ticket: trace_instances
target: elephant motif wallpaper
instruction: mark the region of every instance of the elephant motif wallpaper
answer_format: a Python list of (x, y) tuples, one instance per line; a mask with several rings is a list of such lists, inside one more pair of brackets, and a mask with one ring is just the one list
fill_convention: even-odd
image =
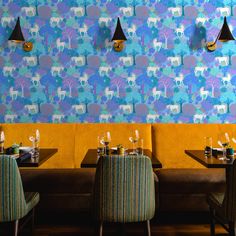
[[(0, 122), (51, 122), (55, 123), (66, 122), (134, 122), (149, 123), (153, 122), (174, 123), (236, 123), (236, 45), (234, 41), (217, 44), (217, 50), (209, 53), (204, 46), (206, 42), (215, 40), (226, 16), (232, 34), (236, 36), (236, 0), (98, 0), (0, 0)], [(15, 25), (19, 15), (22, 29), (25, 39), (34, 43), (34, 49), (30, 52), (23, 52), (22, 45), (7, 41)], [(118, 17), (120, 17), (121, 24), (127, 39), (124, 50), (118, 53), (113, 50), (111, 39), (113, 35)]]

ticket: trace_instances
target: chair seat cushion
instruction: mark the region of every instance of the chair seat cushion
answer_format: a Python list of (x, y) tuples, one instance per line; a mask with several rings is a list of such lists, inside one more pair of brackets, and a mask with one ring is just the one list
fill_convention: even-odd
[(26, 192), (25, 194), (25, 198), (28, 211), (28, 212), (32, 210), (38, 203), (40, 199), (40, 196), (38, 192)]

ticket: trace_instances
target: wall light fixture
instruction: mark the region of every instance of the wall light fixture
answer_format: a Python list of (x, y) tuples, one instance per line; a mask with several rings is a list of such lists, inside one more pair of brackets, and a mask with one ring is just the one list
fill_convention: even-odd
[(114, 34), (112, 38), (112, 41), (114, 41), (114, 45), (113, 46), (115, 51), (119, 52), (123, 50), (124, 46), (124, 41), (128, 40), (127, 39), (126, 36), (125, 36), (120, 23), (120, 19), (118, 17), (116, 28)]
[(222, 27), (215, 41), (213, 42), (208, 42), (206, 45), (206, 46), (208, 50), (208, 51), (212, 51), (216, 50), (217, 46), (217, 40), (221, 41), (222, 42), (226, 42), (231, 40), (235, 40), (231, 32), (227, 23), (226, 17), (224, 17), (224, 22)]
[(32, 50), (33, 48), (33, 43), (31, 42), (26, 42), (21, 29), (20, 22), (20, 18), (18, 17), (15, 27), (11, 35), (8, 40), (10, 40), (16, 43), (23, 43), (23, 47), (24, 51), (28, 52)]

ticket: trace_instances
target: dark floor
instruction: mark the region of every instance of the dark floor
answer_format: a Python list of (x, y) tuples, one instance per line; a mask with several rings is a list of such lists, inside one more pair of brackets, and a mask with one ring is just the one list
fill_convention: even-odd
[[(175, 213), (163, 213), (156, 216), (151, 222), (151, 228), (152, 236), (210, 236), (209, 215), (205, 213), (183, 213), (179, 214)], [(84, 214), (82, 215), (62, 213), (55, 214), (37, 215), (34, 236), (94, 236), (94, 228), (94, 223), (88, 215)], [(123, 235), (130, 236), (140, 236), (145, 235), (146, 223), (137, 223), (127, 224), (123, 227), (121, 226), (123, 225), (107, 223), (104, 226), (104, 236), (111, 236), (122, 235), (122, 230), (120, 229), (125, 228), (125, 232)], [(216, 235), (219, 236), (227, 235), (225, 231), (221, 226), (217, 225), (216, 228)], [(26, 236), (30, 234), (25, 230), (21, 232), (20, 236)], [(7, 236), (6, 230), (4, 233), (0, 233), (0, 236)]]

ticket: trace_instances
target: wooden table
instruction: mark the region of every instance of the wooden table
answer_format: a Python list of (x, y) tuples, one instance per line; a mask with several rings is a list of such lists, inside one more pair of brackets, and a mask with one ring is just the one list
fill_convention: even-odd
[(185, 150), (185, 153), (194, 159), (198, 162), (202, 164), (204, 166), (208, 168), (227, 168), (233, 165), (234, 158), (232, 158), (228, 160), (218, 160), (220, 159), (214, 156), (210, 157), (205, 157), (204, 150)]
[(225, 169), (226, 183), (226, 196), (229, 196), (230, 192), (231, 192), (232, 184), (234, 184), (233, 173), (232, 169), (233, 169), (234, 158), (232, 158), (228, 160), (220, 160), (216, 157), (212, 156), (213, 157), (205, 157), (204, 150), (185, 150), (185, 153), (200, 163), (204, 166), (208, 168), (223, 168)]
[[(99, 159), (97, 155), (97, 149), (88, 149), (88, 150), (84, 158), (81, 163), (81, 168), (96, 168), (98, 160)], [(162, 164), (161, 163), (153, 154), (149, 149), (144, 149), (144, 155), (148, 156), (151, 159), (152, 163), (152, 167), (155, 168), (162, 168)], [(128, 153), (132, 150), (127, 150), (127, 154)], [(111, 155), (115, 155), (117, 154), (113, 154)]]
[(29, 158), (21, 162), (18, 162), (18, 167), (38, 167), (44, 163), (45, 162), (59, 150), (55, 148), (42, 148), (40, 149), (39, 150), (39, 155), (38, 155), (34, 157)]

